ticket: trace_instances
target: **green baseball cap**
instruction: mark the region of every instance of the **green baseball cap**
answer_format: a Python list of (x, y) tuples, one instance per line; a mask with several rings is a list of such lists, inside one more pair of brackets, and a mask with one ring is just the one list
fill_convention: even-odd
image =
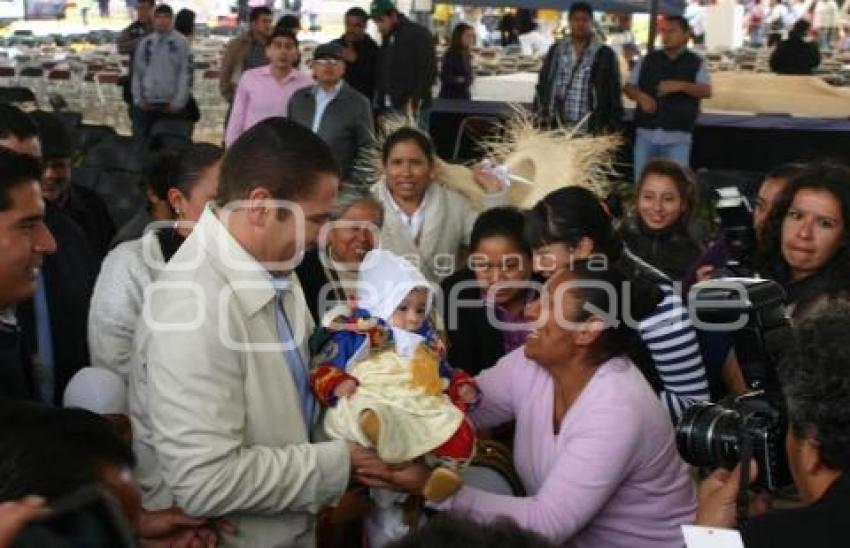
[(370, 16), (375, 17), (385, 15), (389, 12), (397, 9), (394, 2), (391, 0), (372, 0), (370, 8)]

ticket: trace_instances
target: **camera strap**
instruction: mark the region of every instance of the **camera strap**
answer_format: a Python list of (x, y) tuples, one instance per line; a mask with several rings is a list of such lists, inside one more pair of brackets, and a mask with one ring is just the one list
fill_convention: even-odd
[(741, 457), (740, 464), (740, 472), (739, 487), (736, 500), (736, 513), (738, 528), (743, 527), (748, 522), (749, 514), (749, 497), (750, 469), (753, 451), (751, 439), (747, 435), (743, 435), (741, 438), (740, 453)]

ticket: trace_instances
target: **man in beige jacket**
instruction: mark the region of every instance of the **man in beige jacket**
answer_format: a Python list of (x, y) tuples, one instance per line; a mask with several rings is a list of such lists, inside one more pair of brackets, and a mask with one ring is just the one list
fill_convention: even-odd
[(222, 164), (217, 204), (208, 206), (192, 233), (145, 294), (144, 313), (136, 334), (138, 362), (131, 367), (131, 414), (139, 478), (148, 510), (177, 506), (196, 517), (225, 516), (238, 527), (238, 534), (223, 537), (224, 546), (267, 547), (306, 547), (315, 545), (315, 515), (334, 502), (345, 492), (352, 469), (374, 458), (373, 453), (343, 441), (310, 442), (310, 433), (318, 423), (318, 409), (309, 387), (307, 339), (313, 326), (298, 279), (291, 272), (306, 247), (312, 246), (322, 225), (327, 220), (337, 191), (337, 168), (331, 152), (318, 136), (293, 122), (278, 117), (263, 121), (241, 136), (229, 150)]
[(248, 31), (232, 40), (227, 44), (222, 58), (219, 79), (219, 86), (221, 94), (228, 103), (233, 103), (237, 86), (242, 73), (247, 70), (267, 65), (268, 61), (265, 51), (267, 41), (273, 30), (273, 13), (268, 7), (260, 6), (252, 9), (249, 16), (250, 27)]

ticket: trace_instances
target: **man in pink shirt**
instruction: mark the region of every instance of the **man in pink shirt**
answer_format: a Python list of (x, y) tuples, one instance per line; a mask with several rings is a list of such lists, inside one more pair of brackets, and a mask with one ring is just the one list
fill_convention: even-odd
[(289, 101), (296, 91), (313, 84), (313, 80), (310, 76), (293, 68), (299, 56), (297, 37), (290, 31), (276, 30), (267, 41), (266, 54), (269, 60), (269, 65), (249, 70), (243, 73), (238, 85), (230, 118), (225, 133), (225, 143), (228, 147), (245, 131), (264, 119), (279, 116), (286, 116)]

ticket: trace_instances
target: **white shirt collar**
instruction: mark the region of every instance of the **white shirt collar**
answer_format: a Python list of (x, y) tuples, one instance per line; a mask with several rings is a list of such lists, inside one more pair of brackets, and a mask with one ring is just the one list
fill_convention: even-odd
[(327, 97), (333, 98), (337, 96), (343, 85), (344, 80), (340, 80), (336, 86), (332, 90), (328, 91), (324, 89), (324, 88), (317, 84), (314, 87), (314, 93), (318, 98)]
[(406, 226), (411, 236), (415, 241), (420, 234), (424, 223), (426, 209), (431, 201), (431, 197), (433, 193), (432, 185), (436, 183), (432, 182), (426, 190), (418, 209), (412, 215), (408, 215), (398, 204), (384, 182), (384, 189), (390, 205), (398, 217)]

